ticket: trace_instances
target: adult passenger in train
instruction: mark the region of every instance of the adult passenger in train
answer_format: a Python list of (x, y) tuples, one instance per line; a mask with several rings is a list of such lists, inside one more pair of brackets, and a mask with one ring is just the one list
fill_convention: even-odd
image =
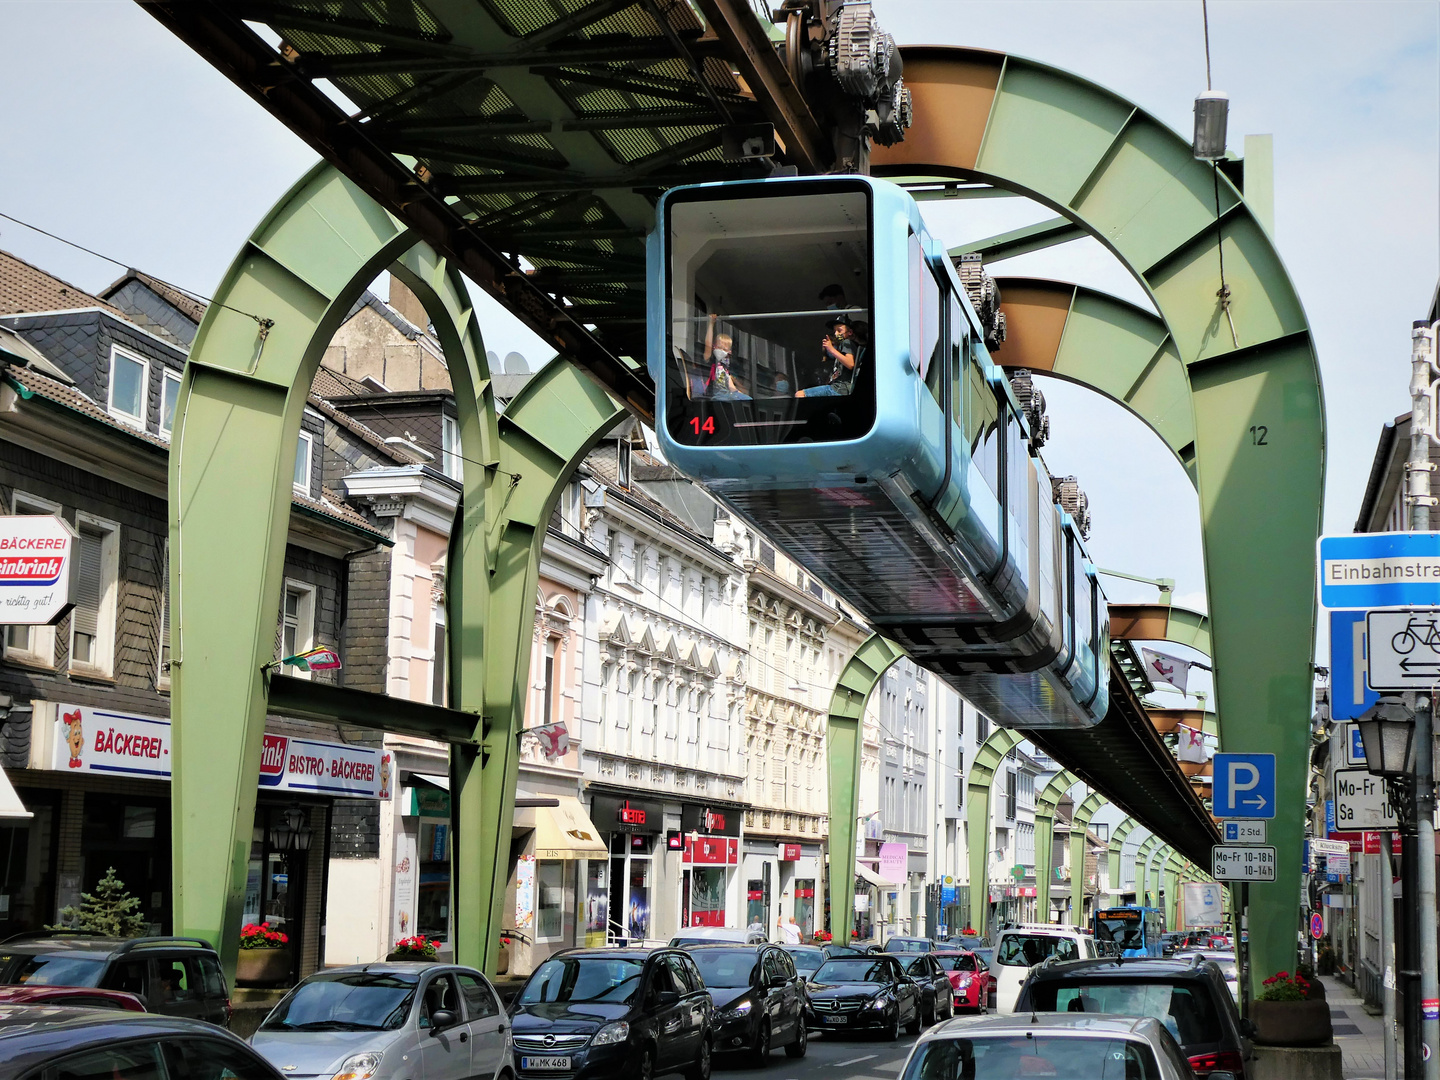
[(846, 318), (836, 318), (827, 325), (830, 332), (822, 341), (822, 349), (826, 357), (833, 362), (829, 379), (826, 384), (804, 389), (795, 394), (800, 398), (809, 397), (848, 396), (852, 389), (861, 351), (852, 326)]

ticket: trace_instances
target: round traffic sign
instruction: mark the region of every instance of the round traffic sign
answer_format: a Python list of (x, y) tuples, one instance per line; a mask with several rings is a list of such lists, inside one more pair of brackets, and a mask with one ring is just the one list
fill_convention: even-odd
[(1311, 914), (1310, 923), (1310, 932), (1312, 937), (1316, 939), (1322, 938), (1324, 934), (1324, 923), (1323, 916), (1318, 912)]

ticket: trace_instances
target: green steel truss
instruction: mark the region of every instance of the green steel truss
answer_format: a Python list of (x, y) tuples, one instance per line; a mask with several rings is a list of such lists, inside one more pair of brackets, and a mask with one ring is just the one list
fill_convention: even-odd
[[(1080, 780), (1067, 770), (1063, 770), (1050, 780), (1036, 797), (1035, 818), (1035, 853), (1037, 892), (1037, 910), (1043, 921), (1049, 921), (1050, 901), (1050, 892), (1053, 875), (1052, 868), (1056, 810), (1064, 795)], [(1072, 865), (1072, 897), (1074, 894), (1074, 870)]]
[(1072, 868), (1072, 894), (1074, 910), (1083, 917), (1084, 905), (1086, 833), (1095, 814), (1108, 800), (1100, 793), (1092, 791), (1077, 805), (1072, 823), (1070, 856)]
[(1123, 849), (1129, 836), (1139, 825), (1132, 817), (1126, 817), (1112, 830), (1109, 842), (1108, 865), (1109, 869), (1110, 901), (1111, 906), (1120, 904), (1123, 893), (1122, 868)]
[(995, 775), (1006, 757), (1025, 737), (1012, 729), (996, 728), (978, 748), (966, 778), (966, 832), (971, 913), (971, 924), (982, 938), (989, 935), (989, 878), (990, 807)]

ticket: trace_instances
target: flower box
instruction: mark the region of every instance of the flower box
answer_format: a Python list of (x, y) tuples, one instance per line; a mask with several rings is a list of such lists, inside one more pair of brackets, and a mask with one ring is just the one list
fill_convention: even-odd
[(1333, 1032), (1328, 1002), (1322, 998), (1293, 1001), (1252, 1001), (1250, 1009), (1250, 1017), (1256, 1029), (1254, 1040), (1257, 1044), (1277, 1046), (1311, 1046), (1326, 1045), (1332, 1041)]
[(237, 984), (255, 986), (275, 986), (289, 981), (292, 970), (292, 956), (288, 947), (275, 948), (241, 948), (237, 956), (236, 979)]

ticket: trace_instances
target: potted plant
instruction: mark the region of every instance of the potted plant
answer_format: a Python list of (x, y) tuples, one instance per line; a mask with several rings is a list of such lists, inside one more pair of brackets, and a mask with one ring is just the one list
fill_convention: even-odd
[(434, 961), (438, 959), (438, 943), (422, 934), (398, 939), (386, 957), (386, 961)]
[(826, 944), (831, 942), (833, 937), (829, 931), (823, 930), (819, 930), (814, 933), (813, 937), (813, 941), (818, 944)]
[(242, 926), (236, 972), (236, 983), (265, 986), (272, 986), (286, 981), (291, 975), (292, 967), (288, 936), (265, 923)]
[(1325, 1045), (1331, 1042), (1333, 1034), (1328, 1003), (1324, 998), (1309, 998), (1311, 983), (1302, 974), (1283, 971), (1264, 980), (1262, 990), (1251, 1007), (1251, 1017), (1256, 1029), (1255, 1042), (1266, 1045), (1285, 1046), (1304, 1046)]

